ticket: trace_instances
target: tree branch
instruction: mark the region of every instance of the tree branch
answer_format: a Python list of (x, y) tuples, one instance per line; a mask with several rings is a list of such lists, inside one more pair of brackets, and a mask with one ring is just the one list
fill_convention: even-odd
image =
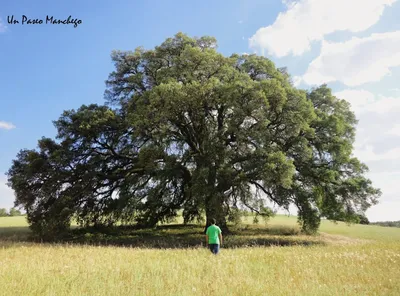
[(255, 181), (250, 181), (251, 184), (255, 185), (258, 189), (262, 190), (265, 194), (267, 194), (269, 198), (273, 201), (279, 206), (281, 206), (280, 202), (279, 202), (273, 197), (271, 193), (267, 191), (264, 187), (257, 182)]

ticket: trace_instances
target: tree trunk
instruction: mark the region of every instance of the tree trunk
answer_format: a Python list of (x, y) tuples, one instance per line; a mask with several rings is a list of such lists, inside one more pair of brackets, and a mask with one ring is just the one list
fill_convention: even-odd
[(228, 229), (226, 219), (226, 211), (223, 205), (223, 198), (217, 194), (213, 194), (215, 195), (212, 195), (207, 198), (206, 207), (206, 225), (204, 230), (204, 234), (206, 232), (207, 228), (211, 225), (211, 221), (213, 218), (216, 219), (216, 225), (219, 226), (224, 234), (228, 233)]
[[(223, 193), (218, 190), (216, 186), (218, 164), (214, 164), (216, 165), (207, 166), (208, 172), (207, 180), (208, 190), (207, 195), (205, 199), (206, 215), (206, 226), (203, 233), (205, 233), (207, 229), (211, 224), (211, 219), (216, 219), (216, 225), (220, 227), (223, 233), (227, 233), (228, 229), (226, 221), (226, 210), (224, 206), (224, 197)], [(200, 163), (200, 167), (210, 161), (204, 158)]]

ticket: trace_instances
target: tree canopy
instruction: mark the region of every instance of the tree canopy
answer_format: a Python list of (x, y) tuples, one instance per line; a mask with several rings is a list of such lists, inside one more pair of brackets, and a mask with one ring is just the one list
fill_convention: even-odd
[(116, 68), (107, 79), (104, 105), (83, 105), (77, 110), (65, 111), (54, 124), (57, 129), (57, 139), (40, 138), (37, 150), (21, 150), (8, 173), (9, 185), (15, 190), (16, 204), (25, 208), (31, 228), (40, 234), (54, 233), (67, 229), (73, 217), (82, 225), (111, 225), (119, 221), (151, 226), (174, 217), (181, 208), (186, 223), (202, 217), (215, 218), (222, 227), (226, 227), (226, 218), (239, 207), (245, 207), (261, 215), (269, 215), (268, 201), (286, 209), (292, 204), (298, 208), (298, 217), (304, 231), (317, 231), (321, 218), (354, 221), (379, 199), (380, 193), (363, 174), (369, 169), (352, 155), (357, 121), (347, 102), (334, 97), (326, 85), (307, 91), (294, 88), (286, 69), (277, 69), (270, 60), (262, 56), (233, 54), (228, 58), (217, 52), (217, 41), (211, 37), (192, 38), (180, 33), (151, 50), (138, 48), (134, 51), (114, 51), (111, 56)]

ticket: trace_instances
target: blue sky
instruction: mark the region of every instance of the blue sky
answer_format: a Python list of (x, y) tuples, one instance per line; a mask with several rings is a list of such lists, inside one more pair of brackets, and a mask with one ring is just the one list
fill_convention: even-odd
[[(267, 0), (193, 1), (118, 1), (117, 5), (110, 1), (20, 1), (2, 0), (0, 6), (0, 207), (11, 207), (13, 202), (12, 191), (4, 185), (6, 180), (3, 175), (9, 168), (12, 160), (21, 148), (35, 148), (38, 139), (43, 136), (53, 137), (56, 133), (51, 121), (58, 119), (64, 109), (77, 109), (81, 104), (103, 103), (104, 82), (113, 68), (110, 57), (111, 50), (132, 50), (140, 45), (150, 49), (180, 31), (193, 36), (211, 35), (217, 38), (220, 52), (226, 55), (245, 52), (263, 54), (275, 62), (278, 67), (287, 66), (299, 87), (307, 89), (326, 81), (337, 95), (349, 101), (360, 120), (355, 154), (371, 168), (371, 178), (384, 192), (381, 204), (368, 212), (368, 217), (373, 220), (400, 219), (393, 207), (400, 206), (396, 191), (396, 181), (400, 175), (400, 158), (396, 154), (400, 144), (400, 91), (400, 58), (397, 54), (400, 50), (400, 0), (303, 0), (295, 1)], [(46, 19), (47, 15), (64, 20), (70, 15), (83, 21), (76, 29), (71, 25), (37, 25), (7, 24), (7, 15), (20, 20), (23, 14), (32, 19)]]
[[(8, 16), (14, 15), (17, 20), (24, 14), (29, 18), (38, 18), (45, 19), (47, 15), (62, 19), (72, 16), (81, 19), (83, 23), (76, 28), (71, 25), (7, 25), (7, 31), (0, 34), (1, 47), (0, 52), (0, 98), (1, 102), (0, 120), (13, 123), (17, 128), (10, 131), (0, 131), (0, 142), (8, 145), (1, 147), (0, 164), (0, 172), (6, 170), (10, 166), (11, 160), (21, 148), (35, 146), (38, 138), (42, 136), (53, 136), (55, 131), (50, 121), (57, 119), (63, 110), (78, 107), (82, 104), (96, 102), (103, 103), (104, 82), (113, 68), (109, 54), (114, 49), (131, 50), (139, 46), (151, 48), (180, 31), (194, 36), (211, 35), (218, 38), (220, 51), (225, 54), (248, 51), (247, 39), (263, 24), (262, 20), (266, 18), (271, 22), (282, 7), (281, 1), (271, 1), (274, 5), (266, 5), (261, 1), (255, 1), (250, 5), (243, 1), (203, 1), (190, 5), (185, 1), (173, 1), (173, 6), (165, 1), (119, 1), (117, 6), (110, 1), (64, 1), (63, 5), (50, 1), (2, 1), (0, 8), (0, 16), (5, 24)], [(268, 13), (261, 13), (260, 8)]]

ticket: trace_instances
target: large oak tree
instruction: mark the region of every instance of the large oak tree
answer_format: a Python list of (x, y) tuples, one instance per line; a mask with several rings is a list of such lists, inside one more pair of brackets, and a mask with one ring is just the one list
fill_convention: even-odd
[(56, 140), (45, 138), (39, 140), (39, 150), (21, 150), (8, 173), (9, 183), (16, 193), (16, 205), (24, 207), (33, 230), (42, 235), (55, 233), (67, 229), (73, 216), (83, 225), (113, 224), (119, 221), (151, 226), (174, 217), (181, 208), (186, 223), (206, 214), (207, 220), (214, 217), (222, 227), (226, 227), (226, 217), (238, 207), (245, 207), (262, 215), (271, 213), (265, 202), (272, 202), (287, 209), (293, 203), (298, 209), (298, 217), (304, 231), (317, 231), (321, 218), (352, 221), (377, 201), (380, 193), (364, 175), (368, 168), (351, 155), (357, 121), (346, 101), (337, 99), (325, 85), (308, 92), (294, 88), (285, 69), (277, 69), (268, 58), (255, 55), (234, 55), (226, 57), (216, 51), (216, 40), (210, 37), (192, 38), (180, 33), (151, 50), (137, 49), (133, 52), (114, 51), (112, 57), (116, 68), (107, 81), (106, 105), (83, 106), (76, 110), (65, 111), (55, 123), (58, 132)]

